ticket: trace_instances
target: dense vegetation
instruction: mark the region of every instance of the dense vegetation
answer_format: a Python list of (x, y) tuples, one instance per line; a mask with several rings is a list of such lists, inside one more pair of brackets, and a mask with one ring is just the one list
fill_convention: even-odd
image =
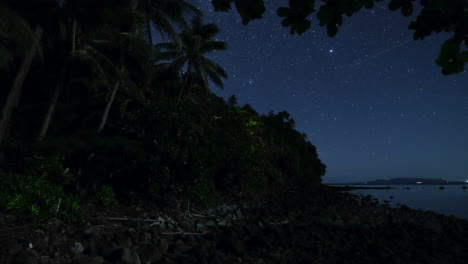
[[(210, 86), (222, 87), (227, 74), (221, 66), (209, 58), (210, 51), (227, 49), (227, 43), (214, 40), (220, 29), (215, 25), (203, 23), (201, 12), (183, 0), (137, 0), (61, 0), (2, 0), (0, 4), (0, 82), (4, 88), (0, 90), (1, 113), (0, 128), (0, 208), (29, 213), (42, 219), (57, 216), (67, 219), (79, 219), (83, 212), (83, 199), (91, 199), (100, 206), (113, 207), (132, 198), (153, 199), (168, 196), (195, 201), (206, 206), (214, 205), (231, 195), (255, 195), (288, 187), (295, 189), (320, 184), (325, 168), (318, 157), (315, 148), (304, 135), (294, 129), (294, 121), (287, 112), (260, 115), (249, 105), (239, 106), (235, 97), (225, 100), (211, 93)], [(154, 31), (163, 35), (166, 43), (155, 43)]]

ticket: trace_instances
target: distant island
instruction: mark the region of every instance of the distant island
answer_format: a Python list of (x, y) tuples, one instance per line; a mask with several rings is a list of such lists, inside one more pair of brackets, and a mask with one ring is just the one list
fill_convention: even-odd
[(425, 178), (394, 178), (390, 179), (382, 179), (370, 181), (361, 182), (341, 183), (331, 183), (327, 185), (467, 185), (467, 182), (457, 181), (448, 181), (443, 179)]

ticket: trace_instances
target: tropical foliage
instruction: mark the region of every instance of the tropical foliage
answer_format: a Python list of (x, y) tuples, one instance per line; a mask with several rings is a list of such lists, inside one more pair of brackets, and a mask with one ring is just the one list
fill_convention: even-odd
[[(0, 78), (3, 88), (0, 92), (2, 108), (0, 128), (0, 209), (28, 213), (41, 219), (52, 217), (75, 219), (83, 212), (83, 198), (105, 208), (113, 208), (132, 197), (160, 197), (170, 195), (179, 199), (192, 199), (210, 207), (229, 195), (254, 195), (282, 187), (297, 188), (319, 184), (326, 168), (318, 158), (315, 148), (304, 135), (294, 130), (294, 120), (285, 112), (260, 115), (248, 105), (239, 106), (234, 96), (227, 101), (211, 93), (212, 84), (222, 88), (227, 74), (221, 65), (209, 58), (210, 52), (226, 50), (227, 43), (214, 39), (220, 30), (216, 25), (203, 23), (199, 10), (181, 0), (138, 0), (81, 0), (49, 1), (4, 0), (0, 6)], [(159, 31), (166, 39), (160, 44), (152, 34)]]

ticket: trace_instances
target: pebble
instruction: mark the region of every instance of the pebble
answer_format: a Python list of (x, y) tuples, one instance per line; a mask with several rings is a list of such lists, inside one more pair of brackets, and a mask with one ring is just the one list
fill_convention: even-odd
[(85, 235), (92, 236), (96, 236), (100, 233), (100, 229), (102, 229), (98, 226), (91, 226), (87, 228), (84, 232)]
[(26, 251), (22, 251), (16, 255), (13, 259), (11, 263), (12, 264), (38, 264), (38, 263), (35, 257), (33, 256), (31, 252)]
[(84, 249), (83, 245), (79, 242), (75, 242), (71, 248), (72, 253), (76, 254), (80, 254), (83, 253)]
[(163, 255), (167, 253), (169, 246), (169, 244), (167, 240), (163, 238), (161, 238), (159, 242), (159, 250)]
[(75, 259), (70, 263), (73, 264), (103, 264), (104, 262), (104, 258), (100, 257), (101, 256), (95, 257), (90, 257), (86, 256), (84, 257), (80, 257)]

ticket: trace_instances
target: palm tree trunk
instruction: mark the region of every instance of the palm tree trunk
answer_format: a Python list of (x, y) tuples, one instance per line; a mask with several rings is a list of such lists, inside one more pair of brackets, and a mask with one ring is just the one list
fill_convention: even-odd
[(33, 42), (30, 49), (24, 58), (22, 62), (18, 72), (15, 78), (13, 86), (10, 91), (7, 98), (2, 110), (2, 114), (0, 122), (0, 147), (2, 146), (7, 136), (7, 133), (10, 121), (14, 111), (18, 104), (20, 99), (23, 85), (25, 79), (30, 70), (32, 62), (35, 56), (38, 44), (41, 38), (43, 33), (43, 29), (39, 26), (37, 26), (34, 36)]
[(77, 21), (75, 17), (73, 21), (72, 36), (72, 56), (75, 52), (76, 48), (76, 39), (77, 25)]
[(179, 100), (181, 99), (187, 84), (189, 79), (192, 67), (192, 62), (190, 62), (188, 67), (184, 82), (182, 87), (179, 92), (178, 99)]
[[(62, 89), (65, 70), (61, 72), (60, 78), (56, 86), (45, 117), (38, 137), (38, 141), (40, 141), (47, 135), (50, 124), (51, 119), (55, 111), (59, 96), (60, 96), (61, 90)], [(76, 18), (74, 18), (72, 28), (72, 45), (71, 52), (72, 56), (75, 52), (76, 48), (76, 38), (77, 26), (77, 22)]]
[(101, 122), (100, 124), (97, 132), (100, 133), (103, 129), (107, 121), (111, 106), (112, 106), (114, 100), (118, 89), (120, 85), (120, 81), (117, 81), (117, 83), (115, 85), (110, 98), (107, 104), (103, 114), (102, 117)]
[(61, 79), (57, 84), (54, 91), (51, 101), (49, 105), (48, 110), (45, 117), (38, 137), (38, 141), (40, 141), (47, 135), (50, 124), (51, 119), (55, 110), (61, 90), (63, 84)]
[(151, 28), (151, 22), (149, 13), (147, 13), (146, 16), (146, 36), (150, 45), (151, 49), (153, 49), (153, 42)]

